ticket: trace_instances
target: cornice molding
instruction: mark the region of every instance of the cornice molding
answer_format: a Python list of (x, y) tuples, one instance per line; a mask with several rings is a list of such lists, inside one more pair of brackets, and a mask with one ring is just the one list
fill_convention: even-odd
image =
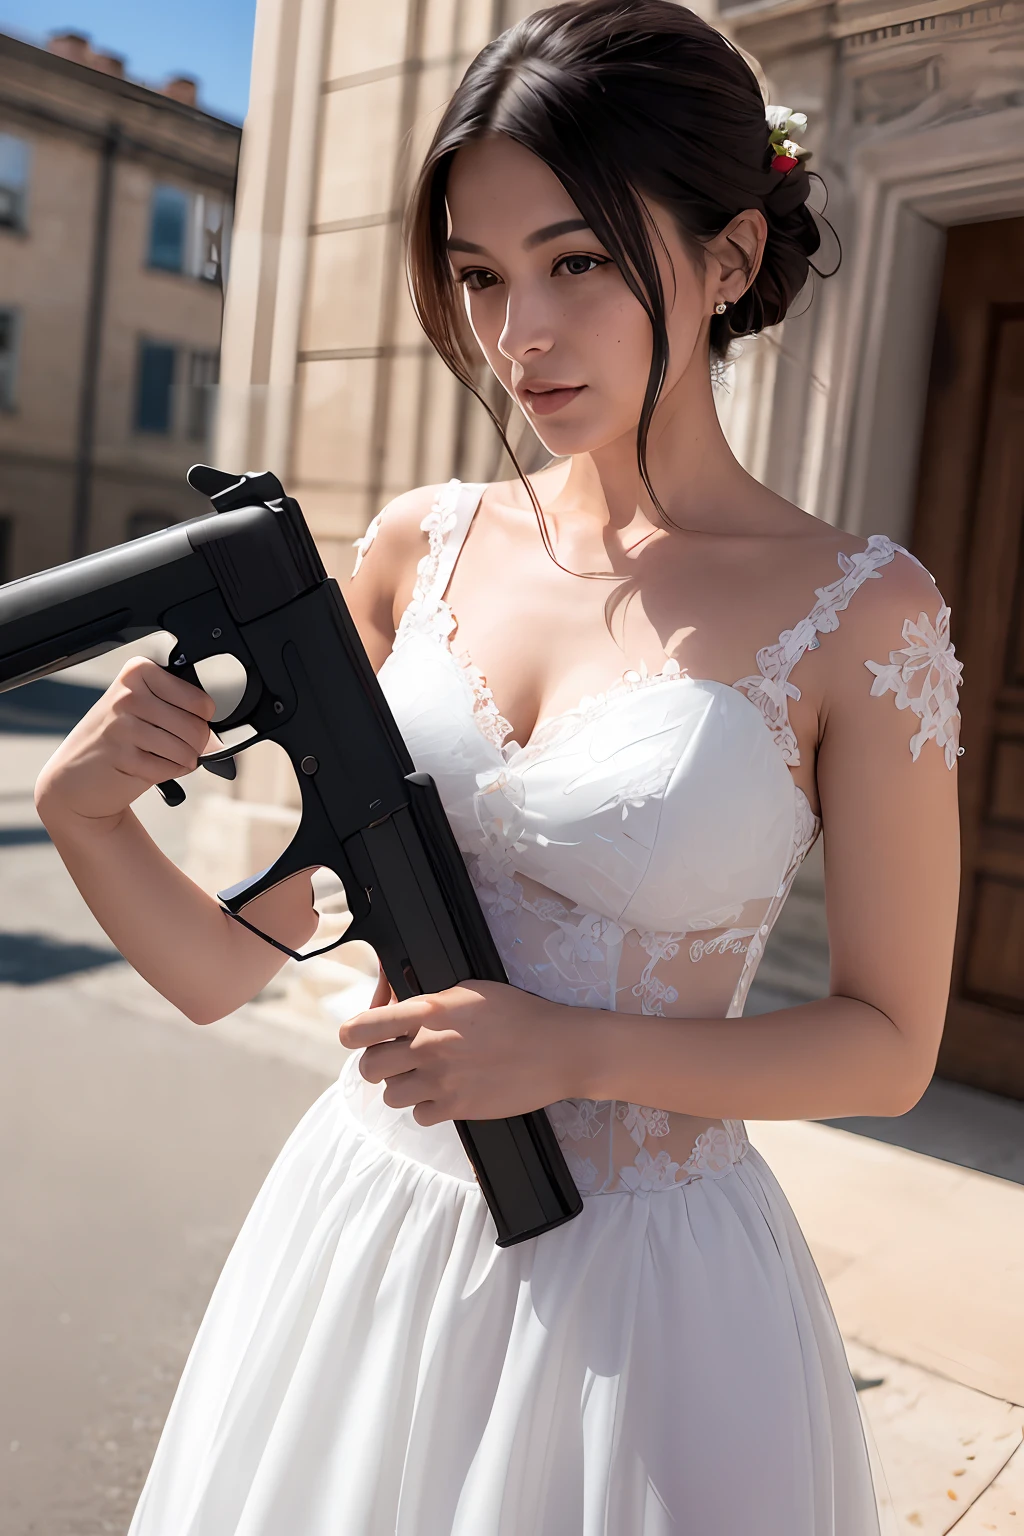
[(845, 54), (863, 47), (897, 40), (966, 32), (992, 28), (1024, 25), (1024, 3), (1020, 0), (993, 0), (989, 3), (967, 3), (963, 0), (915, 0), (911, 3), (881, 5), (875, 0), (786, 0), (741, 0), (740, 4), (719, 6), (719, 16), (731, 31), (747, 34), (756, 33), (760, 42), (784, 48), (799, 41), (827, 38), (842, 45)]
[(859, 38), (870, 38), (877, 41), (993, 26), (1015, 25), (1024, 22), (1024, 5), (1018, 0), (995, 0), (991, 3), (966, 3), (962, 0), (917, 0), (913, 3), (880, 8), (863, 5), (837, 7), (837, 15), (830, 32), (837, 41), (846, 42)]
[(44, 74), (62, 77), (101, 96), (114, 96), (166, 114), (183, 122), (194, 122), (209, 130), (220, 132), (237, 141), (241, 135), (241, 125), (200, 108), (182, 103), (149, 86), (84, 65), (0, 31), (0, 58), (7, 57), (19, 70), (38, 70)]

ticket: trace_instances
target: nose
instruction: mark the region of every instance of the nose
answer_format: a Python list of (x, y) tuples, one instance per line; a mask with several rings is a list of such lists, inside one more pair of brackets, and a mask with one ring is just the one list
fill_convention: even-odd
[(498, 342), (498, 351), (512, 362), (522, 363), (545, 353), (551, 349), (554, 343), (552, 316), (549, 308), (535, 291), (521, 289), (514, 291), (509, 285), (505, 318)]

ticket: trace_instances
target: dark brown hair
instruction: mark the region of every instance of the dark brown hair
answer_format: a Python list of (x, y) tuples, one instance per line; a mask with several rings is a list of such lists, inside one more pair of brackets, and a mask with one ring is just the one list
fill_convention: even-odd
[[(539, 157), (560, 180), (650, 319), (653, 340), (651, 366), (637, 431), (638, 464), (646, 488), (664, 517), (647, 472), (645, 443), (666, 374), (669, 353), (665, 300), (644, 202), (647, 197), (670, 209), (684, 238), (696, 254), (743, 209), (760, 209), (769, 229), (760, 268), (748, 291), (722, 315), (711, 316), (710, 355), (723, 359), (732, 338), (780, 322), (805, 282), (821, 237), (806, 200), (810, 181), (803, 162), (785, 174), (771, 169), (773, 153), (761, 90), (747, 61), (719, 31), (672, 0), (587, 0), (536, 11), (485, 47), (470, 66), (438, 125), (410, 200), (406, 224), (409, 284), (418, 320), (449, 369), (483, 401), (518, 469), (500, 422), (475, 383), (476, 357), (467, 335), (460, 287), (453, 278), (446, 249), (448, 227), (445, 187), (457, 149), (490, 133), (502, 133)], [(542, 536), (553, 558), (542, 517)]]

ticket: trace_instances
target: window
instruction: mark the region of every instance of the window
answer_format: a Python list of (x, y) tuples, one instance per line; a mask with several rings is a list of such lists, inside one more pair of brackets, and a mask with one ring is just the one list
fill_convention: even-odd
[(130, 540), (163, 530), (174, 525), (178, 520), (172, 515), (164, 512), (143, 510), (131, 513), (128, 519), (127, 530), (127, 536)]
[(218, 377), (218, 353), (210, 350), (197, 350), (141, 339), (139, 349), (134, 424), (137, 431), (156, 433), (205, 443), (210, 440)]
[(12, 579), (12, 569), (11, 554), (13, 539), (13, 527), (14, 519), (9, 515), (0, 515), (0, 585)]
[(189, 195), (174, 186), (157, 186), (154, 190), (152, 202), (149, 253), (148, 261), (151, 267), (174, 272), (183, 271), (189, 220)]
[(148, 264), (151, 268), (178, 273), (217, 283), (226, 271), (231, 219), (231, 204), (215, 194), (191, 192), (169, 184), (160, 184), (154, 188), (152, 197)]
[(20, 312), (12, 308), (0, 308), (0, 409), (10, 411), (15, 409), (20, 331)]
[(213, 406), (218, 375), (218, 355), (213, 352), (196, 351), (189, 355), (189, 365), (187, 409), (187, 434), (190, 439), (207, 442), (211, 436)]
[(28, 142), (18, 137), (5, 133), (0, 133), (0, 228), (21, 230), (25, 228), (30, 149)]
[(172, 425), (172, 411), (176, 364), (176, 349), (170, 345), (141, 341), (139, 352), (135, 422), (136, 430), (169, 435)]

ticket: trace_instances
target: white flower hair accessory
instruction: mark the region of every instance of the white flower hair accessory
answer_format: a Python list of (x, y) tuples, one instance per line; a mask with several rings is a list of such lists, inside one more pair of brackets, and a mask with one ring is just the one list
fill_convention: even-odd
[(810, 152), (796, 141), (796, 135), (803, 133), (807, 126), (807, 115), (802, 112), (795, 112), (785, 105), (766, 106), (766, 118), (770, 131), (770, 142), (774, 152), (771, 169), (784, 173), (791, 171), (801, 162), (810, 159)]
[(964, 664), (956, 658), (950, 636), (950, 608), (944, 604), (939, 610), (934, 626), (923, 611), (916, 621), (906, 619), (902, 632), (906, 647), (891, 651), (888, 665), (867, 660), (864, 665), (876, 676), (870, 691), (874, 698), (893, 691), (898, 710), (910, 708), (920, 721), (920, 728), (910, 741), (911, 755), (916, 762), (925, 742), (931, 738), (943, 749), (947, 766), (951, 770), (963, 749), (959, 748), (958, 692)]

